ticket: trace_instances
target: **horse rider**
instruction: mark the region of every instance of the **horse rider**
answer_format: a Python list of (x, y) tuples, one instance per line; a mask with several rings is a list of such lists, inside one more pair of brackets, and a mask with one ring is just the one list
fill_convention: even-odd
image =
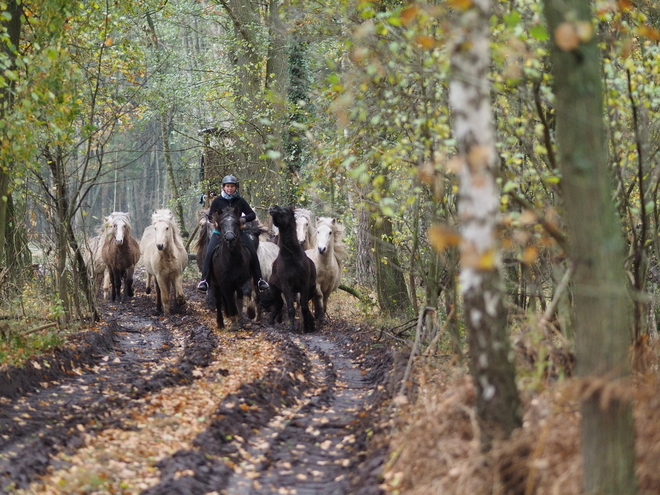
[[(238, 207), (243, 215), (240, 219), (242, 230), (246, 223), (256, 219), (256, 214), (249, 204), (239, 193), (239, 180), (233, 175), (226, 175), (222, 181), (222, 190), (220, 195), (214, 198), (210, 207), (209, 216), (213, 218), (214, 213), (228, 206), (234, 207)], [(265, 291), (269, 286), (267, 282), (263, 279), (260, 266), (257, 255), (256, 248), (250, 238), (243, 229), (240, 236), (243, 243), (248, 247), (252, 257), (251, 264), (251, 270), (255, 286), (260, 291)], [(211, 269), (212, 254), (214, 250), (222, 241), (218, 231), (214, 230), (213, 234), (210, 239), (206, 250), (202, 270), (202, 279), (197, 286), (198, 290), (204, 293), (208, 291), (208, 284), (207, 280)]]

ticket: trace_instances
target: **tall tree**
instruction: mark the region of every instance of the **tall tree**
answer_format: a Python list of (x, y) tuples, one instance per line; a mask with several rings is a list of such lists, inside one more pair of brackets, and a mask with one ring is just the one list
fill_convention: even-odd
[(457, 164), (459, 183), (458, 215), (462, 240), (460, 247), (460, 277), (470, 354), (470, 368), (476, 391), (476, 410), (481, 432), (482, 449), (489, 449), (494, 438), (508, 437), (515, 428), (521, 426), (520, 403), (515, 381), (515, 372), (507, 329), (507, 315), (504, 303), (505, 292), (501, 281), (499, 254), (495, 234), (500, 201), (498, 189), (495, 180), (498, 162), (494, 139), (488, 73), (490, 61), (489, 36), (490, 0), (476, 0), (466, 6), (457, 19), (451, 47), (451, 72), (449, 88), (449, 99), (453, 117), (452, 125), (458, 151)]
[(583, 489), (585, 493), (610, 494), (632, 494), (637, 492), (634, 468), (634, 429), (631, 403), (625, 394), (612, 393), (614, 383), (629, 376), (630, 368), (628, 354), (631, 332), (631, 308), (624, 269), (624, 247), (620, 224), (611, 199), (612, 189), (609, 182), (603, 113), (602, 68), (598, 44), (592, 25), (592, 14), (589, 0), (575, 0), (569, 4), (556, 0), (544, 0), (546, 20), (553, 36), (552, 61), (553, 65), (558, 154), (563, 178), (561, 182), (569, 226), (571, 256), (575, 264), (574, 291), (577, 373), (589, 386), (589, 393), (582, 402), (582, 439), (584, 463)]
[[(14, 71), (20, 38), (22, 10), (17, 0), (8, 0), (5, 13), (0, 24), (7, 34), (0, 41), (0, 51), (6, 61), (7, 70)], [(0, 267), (2, 263), (6, 237), (7, 215), (10, 191), (10, 172), (8, 163), (0, 163)], [(0, 120), (4, 119), (11, 110), (13, 103), (13, 94), (15, 83), (11, 78), (7, 84), (0, 89)]]

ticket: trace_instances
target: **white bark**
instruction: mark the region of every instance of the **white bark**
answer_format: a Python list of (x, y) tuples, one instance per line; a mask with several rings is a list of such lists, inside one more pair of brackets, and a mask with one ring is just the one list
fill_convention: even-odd
[(493, 438), (500, 436), (507, 437), (520, 423), (519, 400), (515, 384), (515, 370), (510, 359), (506, 314), (499, 272), (500, 261), (496, 240), (496, 231), (500, 201), (498, 188), (495, 181), (497, 162), (489, 90), (488, 72), (490, 63), (488, 22), (490, 11), (490, 0), (476, 0), (470, 8), (461, 15), (454, 35), (451, 50), (452, 78), (449, 85), (449, 100), (453, 117), (453, 128), (460, 165), (457, 171), (459, 182), (458, 209), (461, 235), (460, 284), (464, 302), (470, 352), (470, 367), (477, 393), (476, 408), (480, 424), (482, 448), (488, 449)]

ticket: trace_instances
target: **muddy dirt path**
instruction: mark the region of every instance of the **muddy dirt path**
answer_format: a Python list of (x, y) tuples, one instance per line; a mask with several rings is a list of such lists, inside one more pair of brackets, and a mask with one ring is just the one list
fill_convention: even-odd
[(390, 393), (392, 353), (373, 341), (376, 334), (335, 319), (312, 335), (289, 334), (283, 327), (270, 328), (264, 323), (252, 323), (240, 332), (217, 331), (213, 314), (206, 309), (192, 282), (185, 286), (189, 304), (183, 313), (165, 318), (153, 316), (153, 298), (144, 294), (138, 282), (134, 299), (122, 305), (108, 305), (105, 309), (106, 318), (98, 328), (72, 339), (72, 345), (49, 358), (29, 363), (26, 367), (0, 373), (0, 493), (39, 493), (250, 494), (283, 493), (312, 494), (381, 494), (377, 479), (386, 445), (372, 440), (385, 437), (382, 405)]

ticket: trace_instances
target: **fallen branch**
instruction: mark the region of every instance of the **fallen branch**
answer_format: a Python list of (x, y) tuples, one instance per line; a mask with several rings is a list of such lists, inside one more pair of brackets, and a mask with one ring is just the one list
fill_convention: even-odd
[(426, 307), (421, 310), (417, 321), (417, 325), (415, 334), (415, 338), (412, 350), (410, 354), (409, 358), (404, 374), (398, 396), (404, 396), (408, 379), (409, 379), (412, 368), (412, 364), (420, 342), (421, 338), (421, 332), (423, 325), (424, 319), (427, 313), (436, 310), (430, 307)]
[(343, 290), (348, 293), (361, 300), (363, 300), (363, 297), (356, 290), (351, 287), (347, 286), (343, 284), (339, 284), (339, 289)]
[(542, 329), (546, 327), (551, 327), (550, 321), (559, 303), (561, 296), (566, 289), (577, 267), (577, 263), (571, 263), (568, 267), (556, 289), (551, 302), (544, 313), (539, 322), (539, 328)]
[(436, 335), (425, 351), (423, 355), (426, 356), (430, 355), (433, 352), (438, 351), (435, 348), (441, 336), (447, 329), (449, 323), (454, 316), (455, 311), (455, 307), (452, 308), (446, 319), (444, 324), (441, 330), (436, 333)]
[(25, 332), (23, 332), (24, 337), (25, 336), (50, 328), (57, 326), (59, 324), (56, 322), (52, 322), (48, 324), (47, 324), (28, 330)]

